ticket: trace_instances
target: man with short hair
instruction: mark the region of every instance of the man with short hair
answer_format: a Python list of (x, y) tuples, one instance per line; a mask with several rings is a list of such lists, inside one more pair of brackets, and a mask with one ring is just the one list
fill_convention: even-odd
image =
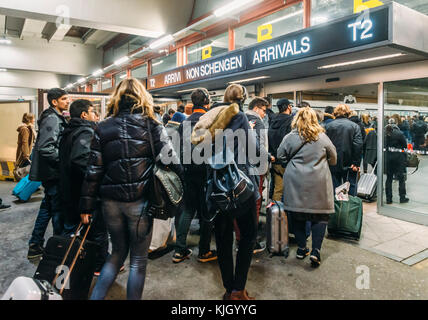
[(333, 115), (334, 111), (334, 107), (331, 106), (327, 106), (324, 111), (324, 119), (322, 123), (323, 127), (324, 127), (328, 124), (334, 120), (334, 116)]
[(167, 113), (164, 114), (162, 118), (164, 126), (166, 126), (168, 122), (169, 121), (173, 118), (172, 117), (176, 111), (172, 108), (170, 108)]
[[(207, 262), (217, 260), (217, 251), (210, 249), (211, 238), (214, 222), (205, 222), (204, 215), (207, 211), (206, 198), (204, 190), (207, 179), (207, 169), (205, 164), (194, 164), (192, 158), (192, 164), (187, 164), (183, 163), (184, 171), (185, 190), (184, 195), (184, 209), (176, 222), (177, 230), (176, 245), (175, 252), (172, 259), (173, 263), (179, 263), (190, 257), (192, 250), (186, 247), (186, 241), (192, 220), (197, 212), (199, 216), (200, 228), (200, 233), (198, 262)], [(181, 142), (181, 159), (183, 159), (184, 140), (190, 140), (191, 136), (184, 133), (183, 129), (190, 125), (190, 132), (192, 132), (194, 127), (199, 120), (210, 109), (210, 98), (208, 90), (204, 88), (199, 88), (192, 92), (191, 98), (193, 105), (192, 114), (182, 122), (178, 130)]]
[[(70, 104), (70, 114), (71, 118), (63, 133), (59, 147), (60, 171), (60, 178), (59, 187), (61, 198), (61, 206), (64, 216), (64, 235), (70, 235), (75, 233), (82, 218), (80, 214), (79, 204), (82, 186), (86, 172), (91, 150), (91, 142), (93, 138), (96, 125), (97, 116), (93, 106), (90, 101), (83, 99), (79, 99)], [(98, 275), (108, 256), (108, 238), (107, 229), (101, 212), (98, 211), (94, 217), (87, 239), (98, 243), (100, 250), (97, 256), (96, 261), (95, 275)]]
[(59, 180), (59, 145), (60, 137), (67, 123), (62, 113), (68, 109), (69, 105), (69, 100), (68, 93), (62, 89), (58, 88), (53, 88), (48, 91), (47, 97), (50, 107), (42, 112), (38, 121), (38, 127), (39, 131), (33, 152), (32, 164), (30, 170), (29, 179), (33, 181), (41, 181), (44, 188), (45, 196), (42, 201), (29, 244), (29, 249), (27, 257), (30, 259), (43, 255), (44, 236), (50, 219), (52, 219), (53, 231), (54, 235), (60, 235), (63, 230), (63, 219), (60, 206), (60, 197), (58, 188)]
[[(277, 106), (279, 110), (279, 114), (276, 115), (272, 121), (268, 133), (269, 151), (276, 160), (277, 154), (277, 150), (283, 139), (287, 134), (291, 132), (291, 124), (293, 119), (292, 112), (293, 104), (287, 99), (281, 99), (277, 102)], [(281, 163), (274, 163), (271, 172), (274, 186), (273, 191), (272, 199), (276, 201), (282, 201), (283, 191), (283, 177), (285, 169), (282, 167)]]

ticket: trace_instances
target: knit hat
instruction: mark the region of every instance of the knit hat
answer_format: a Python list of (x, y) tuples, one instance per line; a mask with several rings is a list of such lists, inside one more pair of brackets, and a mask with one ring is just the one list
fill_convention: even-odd
[(187, 118), (186, 115), (180, 112), (175, 112), (171, 120), (172, 121), (176, 122), (181, 123)]

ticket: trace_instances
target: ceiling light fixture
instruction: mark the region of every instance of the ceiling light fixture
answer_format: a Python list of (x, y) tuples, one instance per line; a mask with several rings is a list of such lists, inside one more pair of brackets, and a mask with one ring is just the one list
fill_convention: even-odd
[(192, 54), (202, 50), (206, 48), (211, 46), (213, 44), (211, 43), (210, 43), (206, 45), (192, 50), (187, 52), (189, 53), (187, 54)]
[(77, 83), (81, 84), (82, 83), (86, 81), (86, 79), (87, 78), (83, 77), (79, 79), (78, 79)]
[(152, 64), (152, 66), (156, 66), (161, 64), (165, 61), (162, 60), (158, 62)]
[(0, 72), (7, 72), (7, 69), (3, 68), (0, 68)]
[(259, 76), (261, 77), (257, 77), (245, 79), (233, 81), (229, 82), (229, 84), (238, 83), (248, 82), (264, 79), (270, 78), (270, 76)]
[(121, 79), (127, 78), (125, 77), (128, 75), (124, 74), (120, 76), (120, 80)]
[(376, 57), (364, 59), (357, 60), (346, 62), (336, 64), (321, 66), (317, 68), (319, 69), (327, 69), (345, 66), (359, 64), (364, 63), (381, 60), (394, 58), (397, 57), (403, 56), (406, 54), (400, 53), (396, 54), (394, 54)]
[(235, 13), (240, 9), (239, 12), (240, 11), (248, 9), (248, 4), (254, 5), (263, 1), (264, 0), (236, 0), (214, 11), (214, 15), (217, 17), (223, 17), (228, 16)]
[(170, 42), (174, 39), (172, 35), (169, 34), (155, 41), (149, 45), (149, 48), (153, 50), (163, 46), (164, 45), (168, 44)]
[(197, 89), (201, 89), (199, 88), (191, 88), (193, 89), (189, 89), (177, 91), (175, 92), (180, 93), (191, 92)]
[(95, 71), (92, 75), (95, 77), (99, 76), (103, 73), (103, 69), (99, 69)]
[(123, 64), (127, 62), (129, 59), (129, 57), (127, 56), (125, 56), (119, 59), (114, 62), (114, 65), (118, 66)]
[(106, 84), (111, 84), (111, 80), (108, 80), (101, 83), (105, 85)]
[(66, 86), (66, 88), (70, 88), (74, 86), (72, 85), (74, 84), (70, 83)]

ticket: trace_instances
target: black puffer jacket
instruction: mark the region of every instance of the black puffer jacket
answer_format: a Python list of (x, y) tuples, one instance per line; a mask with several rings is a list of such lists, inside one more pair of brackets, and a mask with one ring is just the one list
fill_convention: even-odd
[(291, 132), (291, 125), (293, 118), (293, 116), (286, 114), (281, 113), (276, 115), (274, 119), (272, 119), (268, 132), (269, 153), (276, 157), (277, 155), (277, 150), (281, 143), (283, 139), (287, 134)]
[(358, 167), (360, 166), (363, 144), (360, 127), (347, 118), (339, 117), (326, 125), (326, 133), (335, 146), (337, 153), (337, 165), (330, 167), (332, 172), (340, 172), (353, 164)]
[[(154, 163), (150, 143), (147, 122), (147, 118), (141, 114), (141, 109), (131, 113), (132, 101), (121, 101), (118, 115), (101, 122), (95, 132), (91, 147), (91, 156), (82, 189), (80, 207), (82, 213), (90, 213), (95, 210), (97, 196), (123, 202), (132, 202), (144, 198), (147, 194), (152, 176)], [(155, 120), (149, 119), (154, 146), (156, 159), (167, 165), (174, 171), (182, 178), (182, 168), (164, 127)]]

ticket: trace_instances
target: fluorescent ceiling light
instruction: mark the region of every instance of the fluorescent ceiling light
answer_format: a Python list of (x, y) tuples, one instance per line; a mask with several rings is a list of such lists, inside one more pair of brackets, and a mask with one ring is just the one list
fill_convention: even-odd
[(214, 15), (217, 17), (222, 17), (230, 15), (235, 13), (239, 10), (236, 9), (240, 9), (239, 11), (243, 10), (248, 9), (248, 4), (254, 5), (258, 3), (264, 1), (262, 0), (236, 0), (214, 11)]
[(111, 84), (111, 81), (109, 80), (102, 82), (102, 84)]
[(103, 73), (103, 69), (99, 69), (95, 71), (92, 75), (95, 77), (99, 76)]
[(123, 75), (122, 76), (121, 74), (120, 79), (122, 79), (126, 78), (127, 75), (125, 74)]
[(205, 46), (194, 49), (190, 51), (188, 51), (188, 54), (192, 54), (196, 52), (200, 51), (206, 48), (211, 46), (213, 43), (210, 43), (206, 45)]
[(12, 43), (11, 40), (5, 38), (1, 38), (3, 39), (0, 39), (0, 44), (11, 44)]
[(74, 84), (70, 83), (66, 86), (66, 88), (70, 88), (74, 86), (72, 85)]
[(317, 16), (319, 17), (314, 17), (313, 19), (314, 23), (319, 24), (327, 22), (329, 20), (328, 17), (322, 16)]
[(82, 83), (86, 81), (86, 79), (87, 78), (83, 77), (79, 79), (78, 79), (77, 83), (81, 84)]
[(7, 69), (1, 68), (0, 67), (0, 72), (7, 72)]
[(170, 42), (174, 39), (172, 35), (169, 34), (169, 35), (163, 37), (155, 41), (149, 45), (149, 48), (153, 50), (154, 49), (161, 47), (164, 45), (168, 44)]
[(197, 89), (201, 89), (199, 88), (191, 88), (193, 89), (188, 89), (184, 90), (176, 91), (178, 93), (191, 92)]
[(162, 60), (153, 64), (152, 65), (152, 66), (156, 66), (161, 64), (165, 61)]
[(334, 68), (338, 67), (351, 65), (369, 62), (387, 59), (389, 59), (405, 55), (406, 54), (400, 53), (396, 54), (382, 56), (371, 58), (357, 60), (335, 64), (322, 66), (318, 67), (318, 69), (325, 69)]
[(127, 56), (125, 56), (119, 59), (114, 62), (115, 65), (118, 66), (128, 61), (129, 59), (129, 57)]
[(293, 13), (280, 17), (269, 22), (262, 24), (264, 25), (278, 23), (276, 22), (282, 21), (289, 18), (302, 14), (303, 14), (304, 10), (303, 9), (298, 11), (297, 11)]
[(258, 77), (245, 79), (234, 81), (228, 82), (231, 83), (238, 83), (249, 82), (257, 80), (266, 79), (271, 77), (269, 76), (262, 76)]

